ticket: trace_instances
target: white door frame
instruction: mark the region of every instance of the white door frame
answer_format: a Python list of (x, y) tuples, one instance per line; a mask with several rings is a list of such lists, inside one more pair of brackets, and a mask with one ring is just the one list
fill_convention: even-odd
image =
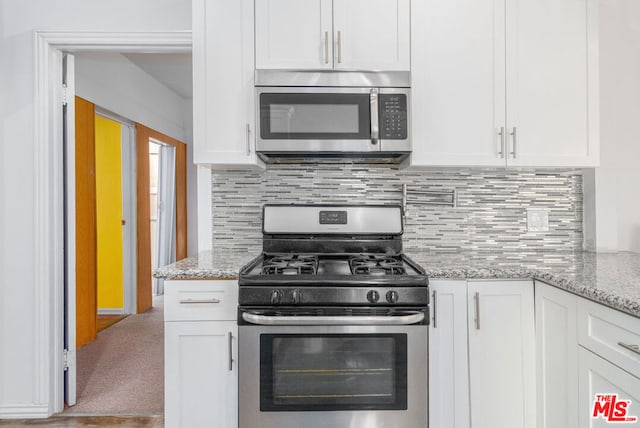
[[(62, 61), (62, 52), (120, 52), (170, 53), (191, 51), (192, 39), (190, 30), (181, 32), (125, 33), (79, 32), (35, 32), (35, 115), (34, 119), (35, 151), (34, 155), (35, 175), (34, 275), (35, 329), (34, 345), (35, 357), (34, 378), (37, 403), (47, 403), (47, 415), (62, 411), (64, 406), (63, 345), (64, 287), (63, 178), (62, 110), (63, 92), (61, 83)], [(71, 160), (68, 174), (75, 174)]]

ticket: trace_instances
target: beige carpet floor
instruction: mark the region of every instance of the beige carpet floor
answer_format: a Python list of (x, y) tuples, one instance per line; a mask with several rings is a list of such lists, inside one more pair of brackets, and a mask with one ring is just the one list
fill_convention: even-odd
[(77, 353), (77, 404), (65, 410), (64, 414), (107, 415), (162, 415), (164, 408), (164, 347), (163, 296), (156, 296), (153, 301), (153, 308), (145, 313), (130, 316), (99, 333), (97, 339), (79, 349)]

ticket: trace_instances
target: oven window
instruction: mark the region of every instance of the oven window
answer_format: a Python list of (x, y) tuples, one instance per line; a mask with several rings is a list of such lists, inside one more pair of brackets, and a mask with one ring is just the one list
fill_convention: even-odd
[(325, 93), (321, 94), (297, 93), (263, 93), (260, 97), (260, 103), (261, 139), (284, 139), (288, 140), (303, 139), (370, 139), (370, 105), (369, 94), (359, 94)]
[(262, 334), (261, 339), (261, 381), (261, 411), (389, 410), (407, 410), (407, 334), (348, 334), (326, 335), (282, 335)]

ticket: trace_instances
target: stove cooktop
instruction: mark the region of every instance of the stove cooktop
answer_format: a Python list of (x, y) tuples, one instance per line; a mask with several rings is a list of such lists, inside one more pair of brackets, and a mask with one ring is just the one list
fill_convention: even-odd
[(284, 275), (293, 280), (292, 276), (315, 276), (319, 279), (326, 276), (387, 276), (424, 275), (421, 271), (404, 256), (400, 255), (374, 254), (342, 255), (281, 254), (264, 254), (244, 271), (244, 276), (260, 276), (267, 277)]

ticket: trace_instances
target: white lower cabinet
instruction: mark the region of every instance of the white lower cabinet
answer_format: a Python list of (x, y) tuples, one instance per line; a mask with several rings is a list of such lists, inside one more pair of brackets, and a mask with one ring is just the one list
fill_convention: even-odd
[(535, 282), (536, 331), (538, 371), (538, 411), (540, 428), (578, 428), (578, 375), (577, 358), (578, 346), (576, 320), (577, 306), (577, 300), (576, 296), (544, 283)]
[(469, 374), (470, 380), (470, 419), (473, 428), (532, 428), (536, 427), (535, 384), (535, 347), (533, 281), (469, 281), (468, 286)]
[(517, 428), (534, 428), (536, 423), (535, 388), (535, 347), (533, 281), (484, 281), (431, 281), (434, 318), (430, 330), (430, 396), (429, 400), (430, 416), (430, 427)]
[(432, 310), (433, 318), (430, 326), (429, 341), (429, 427), (468, 428), (469, 424), (468, 350), (467, 343), (467, 309), (466, 305), (467, 287), (466, 281), (456, 280), (434, 280), (430, 282)]
[[(640, 426), (640, 379), (626, 372), (610, 362), (580, 346), (578, 351), (579, 359), (578, 368), (579, 366), (580, 410), (579, 427), (584, 428), (594, 428), (609, 427), (616, 425), (634, 427)], [(624, 400), (632, 400), (626, 408), (626, 412), (616, 413), (615, 406), (610, 410), (606, 409), (613, 404), (603, 404), (595, 419), (593, 415), (594, 409), (594, 400), (597, 394), (617, 394), (616, 402), (619, 403)], [(630, 417), (636, 417), (636, 423), (609, 422), (608, 417), (609, 413), (613, 419), (617, 416), (621, 418)]]
[(238, 428), (238, 392), (237, 339), (238, 329), (234, 314), (237, 303), (237, 281), (165, 281), (165, 312), (165, 424), (166, 428), (197, 428), (201, 427)]

